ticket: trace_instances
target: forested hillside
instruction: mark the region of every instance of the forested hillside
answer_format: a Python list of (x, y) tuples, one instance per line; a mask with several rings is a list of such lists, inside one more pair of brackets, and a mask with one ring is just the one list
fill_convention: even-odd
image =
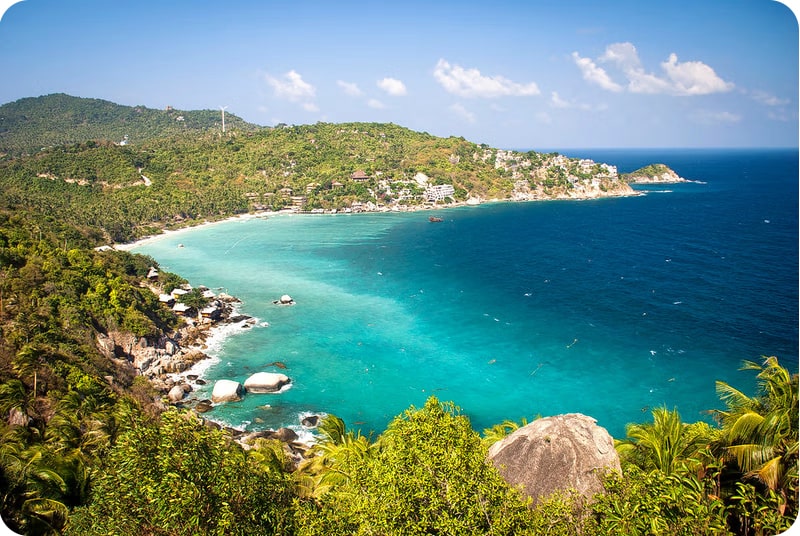
[[(167, 227), (257, 210), (333, 211), (406, 210), (425, 205), (499, 199), (519, 200), (596, 197), (633, 194), (612, 166), (548, 153), (503, 151), (455, 137), (440, 138), (391, 124), (365, 123), (327, 124), (255, 128), (231, 117), (224, 133), (210, 112), (161, 111), (120, 106), (104, 101), (56, 95), (23, 100), (0, 107), (3, 130), (0, 143), (9, 153), (0, 160), (0, 186), (4, 193), (0, 207), (60, 216), (63, 221), (102, 230), (105, 243), (127, 241)], [(15, 153), (35, 147), (37, 152), (15, 157)], [(438, 185), (443, 188), (439, 196), (432, 194)], [(130, 134), (127, 143), (120, 142), (125, 134)]]
[[(620, 182), (610, 167), (549, 154), (504, 152), (457, 138), (439, 138), (388, 124), (329, 124), (249, 130), (243, 125), (225, 133), (213, 126), (193, 132), (165, 133), (122, 145), (101, 136), (69, 137), (61, 119), (52, 123), (52, 137), (69, 141), (22, 156), (7, 155), (0, 160), (0, 515), (13, 530), (29, 535), (251, 535), (452, 534), (456, 535), (735, 534), (747, 536), (776, 534), (792, 525), (798, 509), (798, 379), (773, 358), (744, 362), (743, 383), (756, 375), (757, 392), (749, 394), (720, 381), (714, 425), (682, 422), (677, 409), (658, 408), (615, 442), (623, 471), (604, 476), (603, 491), (590, 502), (566, 490), (534, 503), (506, 482), (487, 460), (489, 446), (522, 425), (508, 421), (478, 432), (454, 404), (430, 398), (422, 408), (409, 408), (384, 430), (366, 436), (331, 414), (319, 423), (317, 444), (307, 450), (263, 436), (244, 440), (189, 410), (171, 405), (168, 395), (136, 372), (128, 349), (101, 347), (112, 333), (143, 346), (175, 336), (187, 323), (162, 302), (148, 274), (157, 261), (144, 256), (93, 247), (112, 241), (126, 241), (161, 228), (263, 208), (288, 208), (302, 196), (306, 208), (351, 208), (359, 203), (419, 203), (424, 184), (452, 185), (454, 198), (512, 198), (537, 192), (545, 198), (579, 190), (590, 182), (611, 190)], [(104, 108), (103, 101), (79, 100), (90, 107), (69, 121)], [(24, 139), (26, 127), (16, 123), (3, 139)], [(161, 285), (184, 283), (179, 275), (160, 272)]]
[[(75, 97), (64, 94), (52, 94), (46, 96), (22, 99), (0, 106), (0, 154), (18, 155), (36, 152), (48, 147), (73, 144), (93, 140), (135, 143), (162, 136), (204, 132), (221, 126), (221, 110), (180, 111), (166, 106), (164, 110), (151, 109), (144, 106), (123, 106), (105, 100)], [(226, 114), (226, 127), (235, 128), (241, 131), (255, 130), (260, 127), (245, 122), (233, 114)]]

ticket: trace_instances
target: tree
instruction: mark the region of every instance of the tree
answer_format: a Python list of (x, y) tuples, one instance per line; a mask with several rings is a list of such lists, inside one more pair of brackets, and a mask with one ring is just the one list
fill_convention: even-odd
[(30, 376), (33, 382), (33, 397), (37, 397), (37, 386), (38, 372), (40, 365), (44, 362), (43, 353), (39, 348), (31, 344), (26, 344), (17, 353), (15, 363), (15, 368), (20, 375), (25, 376)]
[(284, 534), (291, 531), (291, 485), (286, 474), (250, 460), (244, 450), (223, 431), (208, 428), (193, 414), (171, 410), (163, 414), (158, 425), (138, 421), (117, 440), (101, 470), (96, 472), (91, 503), (86, 507), (76, 509), (67, 528), (67, 534), (84, 535), (116, 534), (189, 535)]
[(682, 422), (677, 409), (669, 410), (662, 407), (652, 410), (653, 422), (642, 424), (629, 424), (626, 429), (627, 439), (618, 441), (616, 447), (623, 460), (631, 462), (648, 471), (657, 470), (667, 475), (679, 472), (702, 447), (708, 445), (713, 434), (710, 428), (702, 422), (689, 425)]
[(792, 517), (797, 513), (798, 467), (798, 376), (780, 365), (776, 357), (765, 357), (762, 364), (745, 360), (742, 369), (756, 371), (758, 392), (752, 398), (725, 382), (716, 382), (717, 393), (728, 408), (715, 412), (723, 427), (723, 436), (720, 442), (730, 462), (735, 463), (747, 479), (754, 479), (781, 498), (778, 508), (781, 515)]
[(529, 514), (525, 501), (517, 491), (510, 488), (486, 458), (487, 450), (465, 416), (459, 414), (455, 405), (441, 403), (432, 396), (421, 409), (411, 408), (393, 421), (379, 439), (376, 455), (363, 459), (338, 462), (333, 467), (347, 473), (349, 478), (334, 487), (317, 502), (306, 502), (300, 512), (300, 534), (519, 534), (526, 533)]

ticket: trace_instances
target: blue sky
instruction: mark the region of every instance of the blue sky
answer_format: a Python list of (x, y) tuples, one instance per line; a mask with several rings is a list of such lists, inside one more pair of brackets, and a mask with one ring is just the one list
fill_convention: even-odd
[(9, 7), (0, 21), (0, 103), (56, 92), (154, 108), (211, 109), (227, 106), (227, 111), (259, 125), (357, 121), (390, 122), (440, 136), (456, 136), (502, 148), (681, 147), (798, 146), (798, 23), (790, 7), (773, 0), (675, 0), (656, 2), (635, 0), (419, 1), (389, 2), (230, 0), (139, 0), (131, 3), (90, 0), (25, 0)]

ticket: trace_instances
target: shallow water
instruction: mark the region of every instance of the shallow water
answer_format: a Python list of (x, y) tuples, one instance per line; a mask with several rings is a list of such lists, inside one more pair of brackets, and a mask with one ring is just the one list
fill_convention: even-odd
[[(215, 378), (243, 379), (277, 360), (285, 363), (294, 386), (278, 395), (249, 395), (241, 402), (218, 405), (208, 416), (235, 426), (258, 429), (298, 424), (301, 413), (334, 412), (353, 427), (381, 432), (389, 421), (411, 405), (421, 406), (429, 395), (456, 402), (478, 430), (506, 420), (576, 411), (590, 415), (617, 437), (623, 436), (626, 423), (650, 420), (649, 409), (659, 405), (678, 408), (686, 421), (708, 418), (704, 411), (719, 406), (713, 383), (719, 378), (751, 391), (753, 375), (737, 371), (742, 360), (775, 354), (796, 371), (798, 350), (797, 152), (789, 151), (586, 151), (570, 154), (619, 165), (621, 173), (651, 162), (664, 162), (695, 183), (641, 187), (646, 196), (575, 202), (502, 203), (437, 211), (442, 223), (427, 222), (428, 213), (298, 216), (282, 215), (227, 222), (171, 234), (133, 248), (192, 281), (241, 297), (243, 313), (257, 317), (260, 324), (227, 339), (211, 351), (218, 359), (205, 370), (208, 394)], [(272, 301), (287, 293), (297, 301), (293, 307), (276, 307)]]

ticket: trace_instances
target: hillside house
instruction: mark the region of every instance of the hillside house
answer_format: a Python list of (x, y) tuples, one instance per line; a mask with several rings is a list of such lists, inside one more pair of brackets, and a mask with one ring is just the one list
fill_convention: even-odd
[(352, 173), (350, 179), (356, 182), (363, 182), (368, 181), (370, 177), (362, 170), (358, 170), (353, 173)]

